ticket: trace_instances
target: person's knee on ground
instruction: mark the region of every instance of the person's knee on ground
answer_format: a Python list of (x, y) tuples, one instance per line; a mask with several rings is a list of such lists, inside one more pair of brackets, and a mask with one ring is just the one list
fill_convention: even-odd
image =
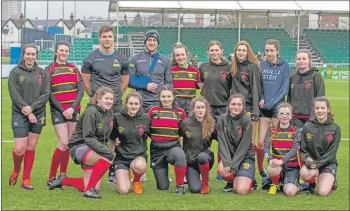
[(298, 187), (296, 185), (292, 184), (285, 184), (283, 190), (286, 196), (292, 197), (296, 195), (298, 191)]

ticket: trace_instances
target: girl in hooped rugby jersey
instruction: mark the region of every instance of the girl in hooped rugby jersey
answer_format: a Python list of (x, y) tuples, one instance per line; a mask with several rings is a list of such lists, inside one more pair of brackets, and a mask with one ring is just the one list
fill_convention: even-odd
[(185, 119), (186, 115), (184, 110), (175, 106), (175, 93), (171, 85), (167, 84), (160, 87), (159, 96), (159, 106), (154, 106), (149, 110), (148, 114), (151, 118), (151, 142), (150, 147), (151, 165), (155, 178), (158, 190), (169, 190), (168, 163), (174, 165), (174, 169), (176, 181), (176, 194), (185, 194), (185, 189), (183, 184), (187, 168), (185, 153), (181, 147), (179, 140), (179, 130), (181, 121)]

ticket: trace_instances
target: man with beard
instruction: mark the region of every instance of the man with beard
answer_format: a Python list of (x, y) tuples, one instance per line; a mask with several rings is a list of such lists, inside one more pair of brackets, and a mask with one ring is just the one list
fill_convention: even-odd
[[(85, 92), (91, 97), (94, 96), (95, 91), (101, 86), (108, 87), (112, 88), (115, 95), (115, 99), (113, 107), (113, 112), (118, 113), (122, 106), (122, 96), (127, 88), (129, 81), (129, 65), (126, 57), (119, 52), (114, 49), (114, 29), (109, 26), (102, 26), (99, 32), (100, 43), (100, 47), (88, 55), (84, 60), (81, 69), (81, 74), (83, 79), (84, 87)], [(113, 164), (109, 170), (109, 174), (108, 183), (115, 183), (115, 173)], [(110, 143), (110, 146), (113, 151), (115, 146), (114, 144)]]

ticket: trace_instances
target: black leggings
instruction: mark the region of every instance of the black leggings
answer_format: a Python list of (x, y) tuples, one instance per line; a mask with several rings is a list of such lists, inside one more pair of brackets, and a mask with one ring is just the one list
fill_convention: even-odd
[[(166, 158), (167, 162), (178, 167), (183, 167), (187, 165), (186, 161), (185, 154), (182, 148), (178, 147), (175, 147), (171, 149)], [(153, 168), (152, 167), (155, 178), (157, 185), (157, 189), (162, 190), (168, 190), (169, 188), (168, 166), (169, 165), (164, 165), (166, 166), (162, 168)]]
[(213, 161), (212, 157), (208, 154), (204, 152), (202, 152), (198, 154), (198, 163), (195, 163), (188, 165), (186, 176), (188, 184), (188, 189), (189, 187), (190, 192), (195, 193), (199, 193), (202, 185), (200, 177), (200, 170), (198, 166), (198, 165), (202, 165), (208, 162), (210, 163), (214, 162)]

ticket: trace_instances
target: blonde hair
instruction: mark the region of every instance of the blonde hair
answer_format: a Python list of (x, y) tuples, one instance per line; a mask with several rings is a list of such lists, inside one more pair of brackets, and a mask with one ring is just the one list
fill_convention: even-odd
[[(307, 54), (308, 55), (309, 63), (309, 69), (313, 68), (312, 67), (312, 56), (311, 52), (305, 49), (300, 49), (302, 50), (298, 50), (296, 54), (296, 58), (298, 54), (303, 53)], [(297, 65), (297, 71), (299, 69)]]
[(36, 59), (38, 55), (38, 49), (36, 45), (34, 44), (26, 44), (22, 49), (20, 63), (23, 63), (24, 65), (24, 55), (27, 48), (34, 48), (36, 51)]
[(103, 86), (99, 88), (96, 91), (94, 95), (91, 99), (91, 103), (95, 104), (96, 105), (98, 104), (98, 100), (101, 100), (104, 95), (108, 93), (111, 93), (113, 96), (113, 103), (114, 101), (114, 92), (111, 88), (107, 87), (103, 87)]
[(280, 103), (277, 107), (277, 111), (278, 113), (280, 109), (283, 108), (289, 108), (292, 114), (293, 110), (293, 107), (288, 103)]
[(191, 115), (194, 116), (194, 109), (195, 105), (197, 102), (201, 102), (205, 104), (206, 110), (206, 112), (202, 122), (202, 134), (203, 138), (209, 138), (213, 132), (214, 131), (214, 127), (215, 125), (213, 116), (211, 114), (211, 108), (209, 103), (205, 98), (201, 96), (202, 97), (197, 97), (192, 100), (191, 105)]
[(253, 51), (250, 45), (247, 41), (243, 40), (241, 41), (239, 41), (235, 46), (234, 51), (234, 55), (232, 55), (231, 62), (232, 63), (231, 70), (232, 75), (235, 75), (237, 71), (237, 65), (238, 59), (237, 61), (236, 53), (238, 46), (243, 45), (247, 47), (247, 59), (251, 62), (255, 64), (259, 67), (259, 71), (260, 69), (260, 64)]
[(187, 57), (187, 61), (190, 53), (188, 47), (180, 42), (176, 42), (174, 45), (174, 46), (172, 50), (172, 59), (171, 64), (173, 65), (177, 65), (177, 63), (175, 59), (175, 49), (183, 48), (185, 50)]
[(277, 49), (275, 50), (279, 52), (277, 55), (277, 58), (279, 58), (280, 49), (280, 42), (277, 40), (274, 39), (270, 39), (266, 41), (265, 46), (268, 45), (272, 45)]

